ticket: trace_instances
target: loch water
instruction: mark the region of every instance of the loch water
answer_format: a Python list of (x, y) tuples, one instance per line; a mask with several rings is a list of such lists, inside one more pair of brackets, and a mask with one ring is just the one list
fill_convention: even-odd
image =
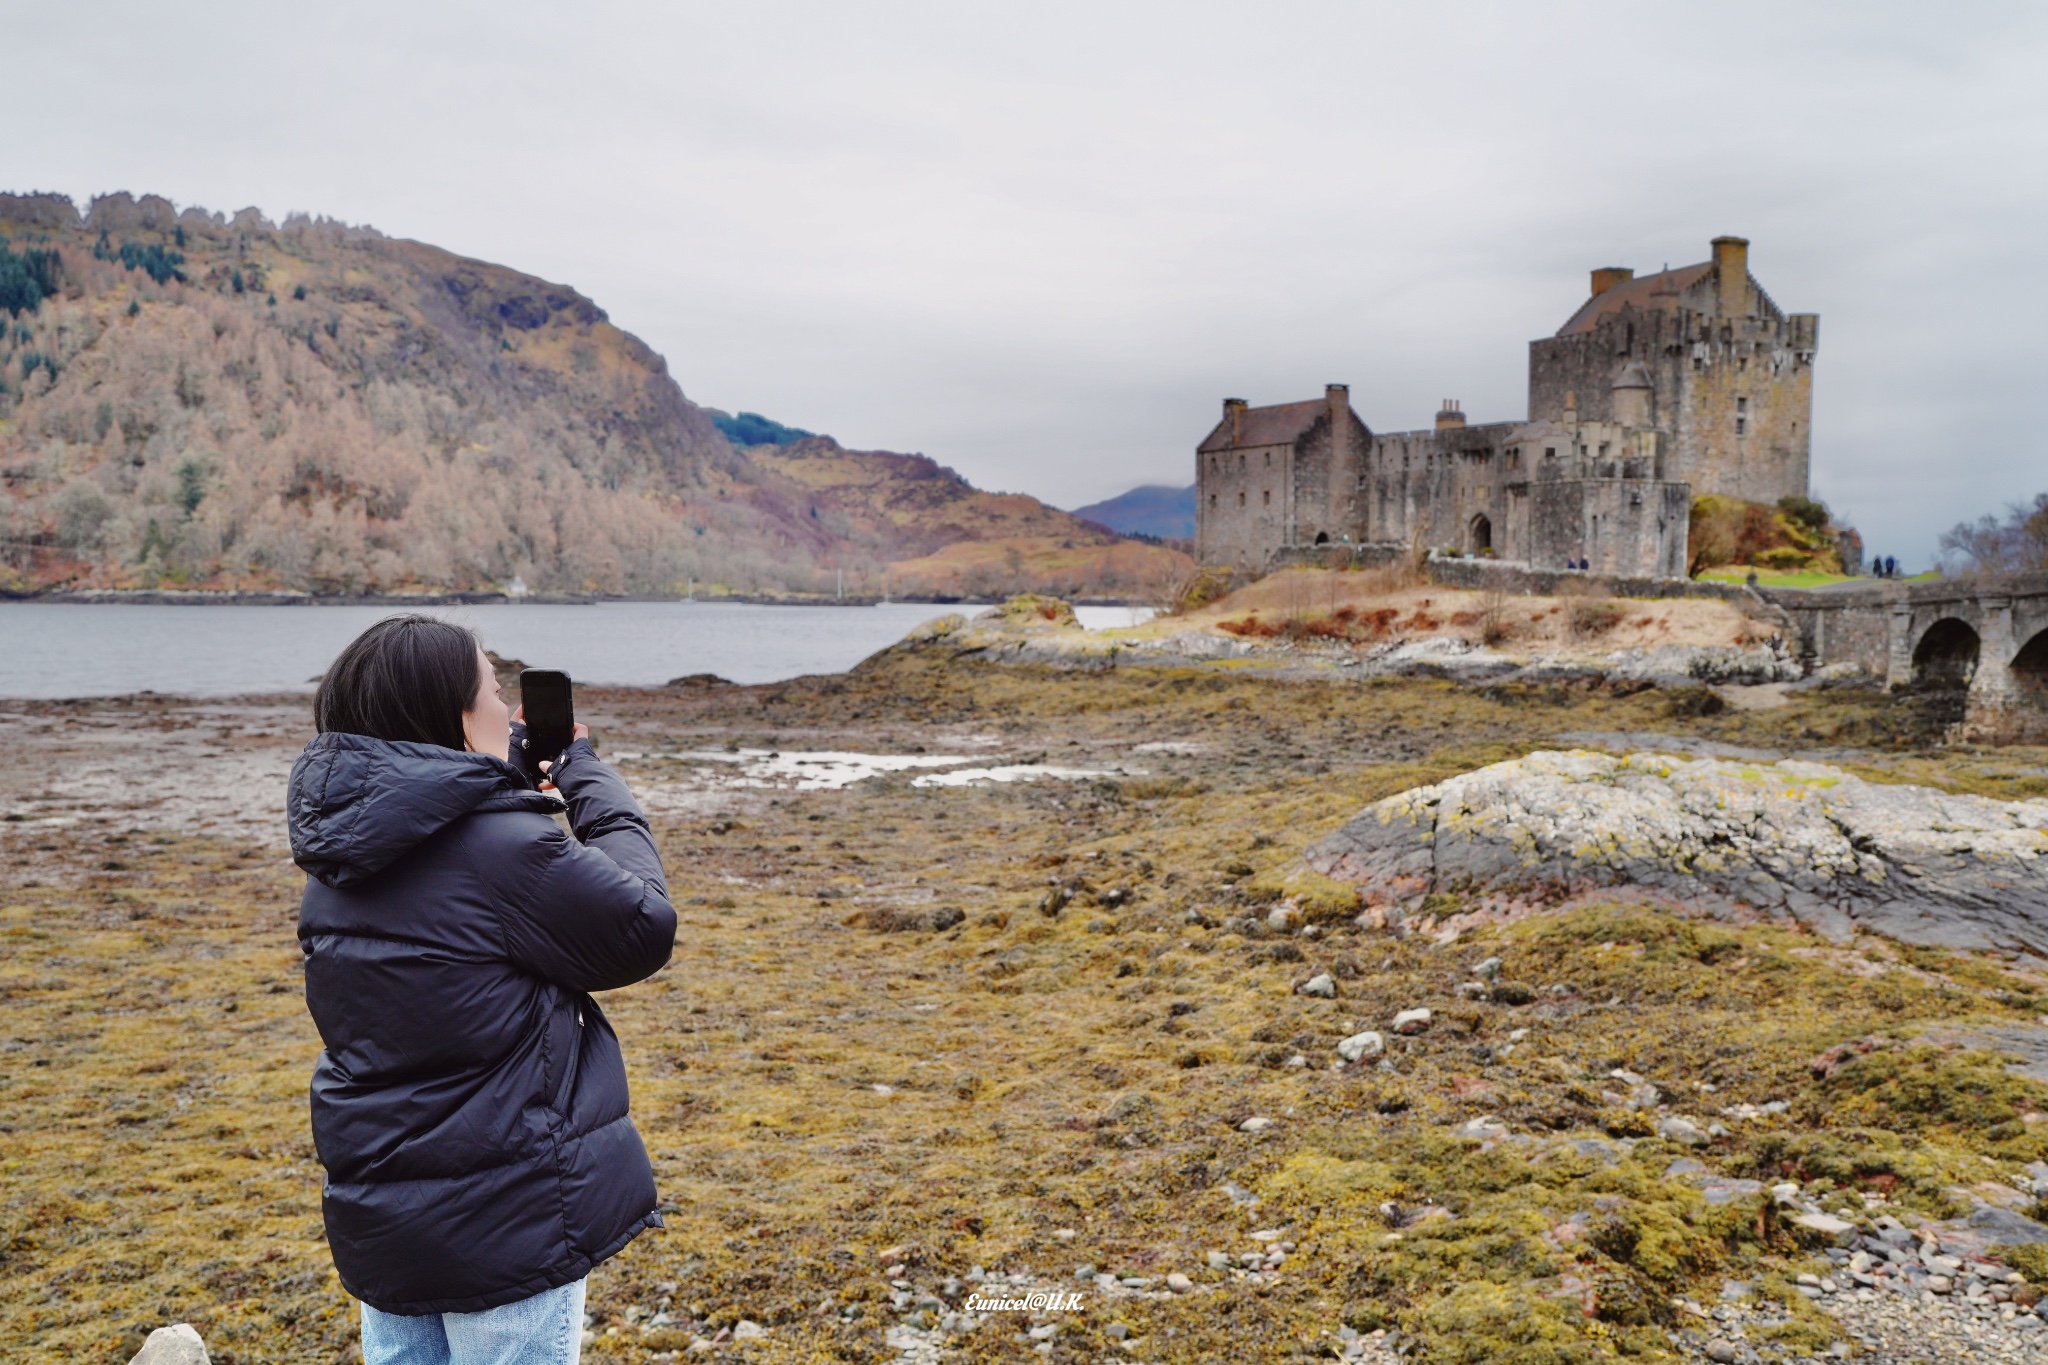
[[(144, 692), (200, 697), (307, 691), (339, 650), (365, 627), (395, 611), (387, 606), (206, 606), (0, 602), (0, 699), (116, 696)], [(570, 605), (504, 604), (426, 608), (432, 614), (471, 626), (494, 652), (532, 665), (561, 668), (582, 683), (652, 687), (686, 674), (711, 673), (739, 683), (769, 682), (803, 675), (842, 672), (931, 618), (976, 607), (907, 602), (845, 607), (666, 601)], [(1147, 613), (1121, 608), (1082, 608), (1084, 625), (1121, 625)]]

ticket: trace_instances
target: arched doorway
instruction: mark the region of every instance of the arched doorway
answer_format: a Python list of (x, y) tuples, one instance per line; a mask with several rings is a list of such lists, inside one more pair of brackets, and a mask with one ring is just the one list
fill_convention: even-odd
[(2030, 638), (2015, 657), (2010, 668), (2016, 694), (2025, 703), (2038, 708), (2048, 709), (2048, 630), (2044, 630)]
[(1329, 543), (1330, 538), (1327, 531), (1317, 532), (1314, 543), (1317, 545), (1325, 545)]
[(1966, 688), (1973, 676), (1979, 659), (1980, 639), (1977, 631), (1967, 623), (1955, 618), (1944, 618), (1933, 625), (1923, 634), (1913, 653), (1913, 678), (1914, 684), (1939, 689)]
[(1473, 554), (1490, 552), (1493, 547), (1491, 522), (1484, 513), (1473, 516), (1469, 524), (1468, 547)]

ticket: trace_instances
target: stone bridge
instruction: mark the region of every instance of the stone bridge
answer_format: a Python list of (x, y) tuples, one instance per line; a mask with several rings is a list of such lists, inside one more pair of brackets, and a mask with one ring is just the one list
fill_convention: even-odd
[(1853, 662), (1884, 678), (1891, 688), (1967, 690), (1964, 737), (2048, 741), (2048, 573), (1973, 580), (1963, 579), (1922, 582), (1872, 582), (1815, 590), (1764, 590), (1763, 595), (1792, 619), (1804, 652), (1820, 664)]

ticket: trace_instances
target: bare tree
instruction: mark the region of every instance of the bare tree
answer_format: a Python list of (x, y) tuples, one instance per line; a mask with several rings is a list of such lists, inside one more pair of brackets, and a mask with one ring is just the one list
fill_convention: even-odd
[(1938, 542), (1945, 572), (1951, 575), (2017, 573), (2048, 569), (2048, 493), (2037, 494), (2030, 503), (2010, 503), (2002, 520), (1988, 513), (1973, 522), (1960, 522), (1941, 535)]

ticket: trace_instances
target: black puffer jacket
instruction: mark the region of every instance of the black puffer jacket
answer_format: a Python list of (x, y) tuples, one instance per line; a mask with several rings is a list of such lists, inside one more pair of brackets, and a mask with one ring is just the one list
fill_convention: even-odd
[(649, 1159), (628, 1115), (627, 1083), (617, 1037), (588, 993), (636, 983), (665, 965), (677, 926), (647, 823), (620, 777), (579, 740), (554, 774), (577, 837), (571, 840), (549, 816), (556, 804), (498, 758), (330, 732), (313, 739), (292, 771), (288, 805), (294, 859), (309, 875), (299, 922), (309, 1007), (325, 1044), (311, 1086), (312, 1133), (327, 1176), (322, 1205), (331, 1252), (345, 1288), (374, 1307), (397, 1314), (482, 1311), (574, 1281), (660, 1219)]

